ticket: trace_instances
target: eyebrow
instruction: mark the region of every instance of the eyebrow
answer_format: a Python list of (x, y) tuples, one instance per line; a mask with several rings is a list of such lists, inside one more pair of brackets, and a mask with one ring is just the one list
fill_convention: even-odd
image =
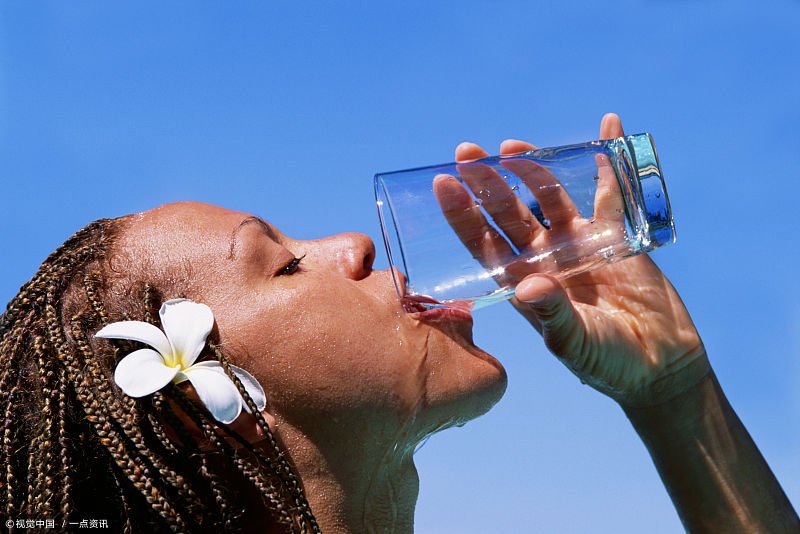
[(228, 259), (235, 259), (235, 246), (236, 248), (238, 234), (243, 227), (254, 224), (263, 231), (266, 236), (277, 243), (279, 240), (275, 231), (267, 222), (260, 218), (255, 216), (248, 216), (239, 223), (233, 230), (231, 234), (231, 239)]

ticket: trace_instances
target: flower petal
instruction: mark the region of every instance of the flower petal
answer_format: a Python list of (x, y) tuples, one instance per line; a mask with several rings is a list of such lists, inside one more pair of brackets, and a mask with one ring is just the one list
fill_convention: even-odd
[[(236, 366), (231, 365), (231, 368), (242, 383), (245, 389), (255, 403), (258, 410), (261, 411), (266, 408), (266, 396), (263, 388), (254, 376), (245, 370)], [(249, 414), (250, 410), (243, 401), (243, 407)]]
[(163, 328), (176, 356), (179, 357), (184, 368), (191, 366), (203, 349), (214, 322), (213, 314), (210, 308), (204, 304), (194, 302), (187, 299), (173, 299), (163, 303), (159, 312)]
[(117, 384), (128, 396), (136, 398), (151, 394), (167, 385), (177, 374), (178, 369), (167, 367), (162, 356), (157, 352), (151, 349), (140, 349), (122, 358), (117, 365), (114, 375), (114, 379)]
[(221, 368), (217, 369), (207, 366), (194, 366), (184, 371), (196, 391), (200, 399), (216, 420), (226, 424), (232, 423), (239, 415), (242, 409), (242, 400), (237, 389)]
[(183, 372), (178, 372), (174, 378), (173, 379), (173, 383), (175, 384), (179, 384), (188, 380), (188, 376)]
[(164, 333), (159, 328), (152, 324), (140, 321), (123, 321), (110, 324), (104, 327), (95, 334), (95, 337), (107, 339), (123, 339), (137, 341), (145, 343), (149, 345), (155, 349), (166, 358), (171, 357), (172, 349), (170, 343)]
[[(239, 378), (247, 392), (253, 400), (259, 411), (264, 410), (266, 406), (266, 396), (263, 388), (254, 376), (247, 371), (237, 366), (231, 365), (234, 374)], [(192, 368), (202, 367), (219, 369), (220, 372), (224, 373), (222, 366), (216, 361), (205, 361), (194, 364)], [(251, 412), (246, 403), (242, 399), (243, 408), (249, 413)]]

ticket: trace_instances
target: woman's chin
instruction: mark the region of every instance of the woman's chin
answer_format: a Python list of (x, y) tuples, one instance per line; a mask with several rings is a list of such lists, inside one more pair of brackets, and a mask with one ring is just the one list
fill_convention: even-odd
[(483, 373), (475, 379), (474, 386), (468, 394), (468, 397), (471, 402), (473, 417), (477, 417), (486, 413), (501, 399), (505, 392), (507, 387), (507, 374), (505, 369), (498, 360), (478, 347), (473, 346), (470, 351), (471, 355), (485, 363)]
[[(432, 395), (429, 407), (433, 419), (439, 427), (459, 425), (485, 414), (502, 398), (507, 386), (507, 373), (498, 360), (476, 346), (461, 348), (455, 358), (450, 359), (447, 363), (434, 371), (429, 380), (436, 383), (438, 395)], [(430, 390), (434, 383), (429, 383), (429, 394), (434, 392)]]
[(432, 433), (456, 426), (461, 426), (487, 413), (502, 397), (506, 389), (506, 381), (504, 373), (493, 382), (486, 382), (468, 394), (428, 408), (426, 415), (422, 420), (426, 422), (426, 426)]

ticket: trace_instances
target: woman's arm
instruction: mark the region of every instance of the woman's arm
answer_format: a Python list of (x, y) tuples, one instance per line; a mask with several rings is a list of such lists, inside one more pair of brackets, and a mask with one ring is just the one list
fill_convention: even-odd
[[(620, 403), (648, 449), (686, 527), (693, 532), (800, 532), (798, 517), (761, 454), (728, 403), (713, 374), (702, 341), (678, 293), (652, 260), (644, 254), (560, 281), (546, 274), (519, 273), (512, 304), (542, 335), (549, 350), (582, 381)], [(537, 233), (545, 238), (552, 232), (565, 236), (585, 222), (577, 214), (574, 221), (567, 219)], [(612, 138), (624, 135), (618, 116), (608, 113), (601, 123), (601, 138)], [(467, 161), (488, 155), (477, 145), (464, 143), (456, 150), (456, 160)], [(514, 154), (533, 149), (533, 145), (511, 139), (501, 145), (501, 154)], [(575, 212), (560, 204), (572, 202), (566, 196), (547, 196), (549, 212)], [(486, 233), (479, 250), (492, 250), (494, 234)], [(536, 249), (536, 243), (518, 243), (518, 247)], [(475, 235), (469, 229), (453, 229)]]
[(648, 449), (686, 529), (691, 532), (729, 533), (742, 532), (766, 532), (771, 533), (800, 532), (800, 520), (760, 452), (726, 398), (713, 372), (709, 372), (700, 382), (679, 396), (665, 402), (645, 408), (624, 408), (625, 412)]

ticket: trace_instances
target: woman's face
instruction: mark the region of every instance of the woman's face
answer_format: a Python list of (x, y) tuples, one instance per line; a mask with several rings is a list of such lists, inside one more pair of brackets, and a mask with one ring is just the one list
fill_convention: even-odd
[(331, 440), (344, 429), (350, 435), (413, 442), (436, 429), (476, 417), (490, 408), (504, 392), (507, 377), (499, 362), (472, 344), (471, 318), (412, 316), (404, 311), (396, 295), (390, 271), (372, 271), (375, 248), (369, 237), (353, 232), (310, 241), (294, 240), (259, 218), (201, 203), (182, 203), (163, 206), (137, 216), (121, 238), (121, 261), (140, 261), (144, 268), (187, 290), (185, 296), (209, 305), (214, 313), (220, 341), (232, 362), (250, 371), (264, 385), (269, 401), (269, 409), (278, 421)]

